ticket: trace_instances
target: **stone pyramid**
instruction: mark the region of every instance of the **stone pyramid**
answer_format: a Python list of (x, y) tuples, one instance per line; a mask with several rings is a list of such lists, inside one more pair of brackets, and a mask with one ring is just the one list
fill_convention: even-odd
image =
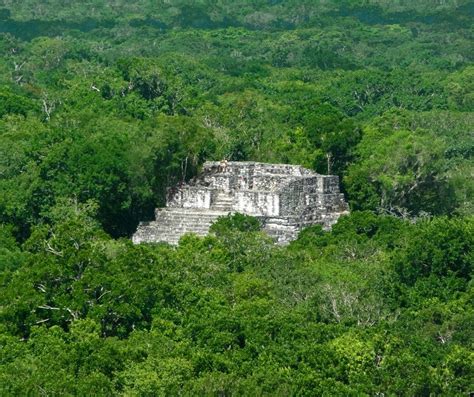
[(301, 229), (318, 223), (328, 230), (341, 215), (348, 212), (348, 206), (339, 190), (338, 177), (318, 174), (301, 166), (282, 164), (270, 164), (254, 162), (205, 162), (202, 173), (188, 183), (179, 185), (169, 190), (166, 207), (156, 209), (154, 222), (141, 222), (133, 238), (133, 243), (154, 242), (166, 242), (172, 244), (177, 244), (181, 236), (187, 233), (194, 233), (203, 236), (207, 234), (212, 223), (222, 216), (237, 212), (256, 217), (260, 220), (264, 230), (280, 244), (285, 244), (296, 238)]

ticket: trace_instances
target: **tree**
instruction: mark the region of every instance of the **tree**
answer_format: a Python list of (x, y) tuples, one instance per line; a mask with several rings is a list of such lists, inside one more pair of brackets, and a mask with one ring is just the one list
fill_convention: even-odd
[(357, 150), (360, 161), (349, 168), (348, 172), (344, 179), (344, 185), (348, 192), (351, 205), (355, 209), (369, 209), (388, 212), (405, 216), (416, 215), (423, 213), (448, 213), (453, 207), (450, 192), (450, 186), (444, 175), (444, 167), (443, 158), (445, 147), (443, 141), (422, 131), (414, 132), (402, 130), (396, 130), (385, 135), (378, 130), (367, 128), (364, 132), (364, 137)]
[(437, 278), (448, 277), (455, 277), (468, 281), (472, 274), (473, 254), (472, 250), (474, 234), (472, 218), (460, 219), (437, 218), (420, 222), (412, 227), (412, 231), (406, 244), (395, 253), (394, 263), (395, 269), (403, 282), (412, 285), (420, 278), (433, 276)]

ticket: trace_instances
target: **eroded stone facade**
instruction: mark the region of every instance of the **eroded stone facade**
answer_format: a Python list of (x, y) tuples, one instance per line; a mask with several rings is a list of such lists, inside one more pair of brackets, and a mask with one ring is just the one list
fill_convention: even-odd
[(259, 218), (265, 231), (279, 243), (284, 244), (296, 238), (300, 230), (310, 225), (320, 224), (327, 230), (336, 222), (340, 215), (348, 212), (348, 206), (339, 190), (338, 176), (321, 175), (300, 166), (251, 162), (206, 162), (201, 174), (188, 183), (177, 186), (169, 190), (166, 208), (158, 208), (155, 213), (155, 220), (151, 222), (141, 222), (133, 238), (134, 243), (164, 241), (175, 245), (183, 234), (191, 232), (201, 235), (207, 235), (210, 226), (218, 217), (237, 212)]

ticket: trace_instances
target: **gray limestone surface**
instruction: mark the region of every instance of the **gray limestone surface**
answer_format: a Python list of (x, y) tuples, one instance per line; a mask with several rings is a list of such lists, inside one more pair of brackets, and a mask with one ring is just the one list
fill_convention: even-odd
[(207, 234), (212, 223), (222, 216), (237, 212), (256, 217), (260, 220), (264, 230), (280, 244), (285, 244), (297, 238), (298, 233), (305, 227), (316, 224), (322, 225), (324, 229), (330, 229), (340, 216), (348, 212), (348, 206), (339, 190), (338, 176), (321, 175), (300, 166), (284, 164), (272, 164), (253, 162), (205, 162), (202, 173), (187, 183), (169, 189), (166, 207), (157, 209), (155, 213), (155, 220), (150, 222), (141, 222), (133, 238), (133, 242), (137, 244), (145, 242), (166, 242), (172, 244), (177, 244), (181, 236), (188, 232), (203, 236)]

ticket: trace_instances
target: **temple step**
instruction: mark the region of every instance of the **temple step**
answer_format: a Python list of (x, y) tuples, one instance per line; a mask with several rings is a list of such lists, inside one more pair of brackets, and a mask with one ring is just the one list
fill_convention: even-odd
[(232, 211), (233, 203), (233, 198), (224, 192), (218, 192), (212, 204), (211, 209), (221, 211), (227, 212), (231, 212)]
[(156, 220), (152, 222), (143, 223), (139, 225), (137, 232), (132, 240), (136, 243), (147, 242), (157, 242), (161, 241), (173, 244), (177, 244), (181, 236), (187, 233), (193, 233), (203, 237), (208, 234), (210, 226), (221, 216), (226, 216), (228, 213), (224, 211), (180, 208), (163, 208), (156, 212)]

